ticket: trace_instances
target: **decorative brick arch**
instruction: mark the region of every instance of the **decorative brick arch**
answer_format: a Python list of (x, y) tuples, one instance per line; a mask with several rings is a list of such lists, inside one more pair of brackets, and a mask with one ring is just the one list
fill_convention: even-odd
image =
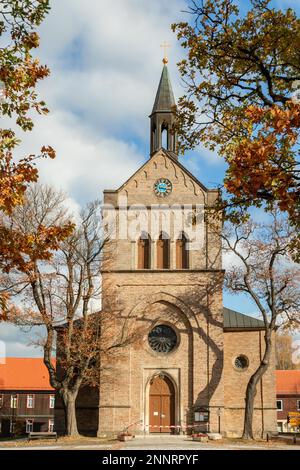
[(145, 298), (138, 303), (129, 313), (128, 318), (129, 320), (135, 318), (140, 318), (145, 310), (149, 309), (151, 306), (157, 303), (168, 305), (172, 308), (178, 313), (182, 320), (190, 329), (197, 328), (197, 324), (193, 310), (188, 306), (179, 298), (171, 294), (163, 292), (159, 292), (152, 295), (149, 299)]

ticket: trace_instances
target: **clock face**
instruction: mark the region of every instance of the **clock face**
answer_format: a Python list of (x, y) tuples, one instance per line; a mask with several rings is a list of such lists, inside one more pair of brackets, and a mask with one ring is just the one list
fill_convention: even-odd
[(157, 180), (154, 185), (154, 190), (155, 194), (159, 197), (165, 197), (169, 195), (171, 193), (172, 189), (172, 184), (169, 180), (164, 178), (161, 178)]

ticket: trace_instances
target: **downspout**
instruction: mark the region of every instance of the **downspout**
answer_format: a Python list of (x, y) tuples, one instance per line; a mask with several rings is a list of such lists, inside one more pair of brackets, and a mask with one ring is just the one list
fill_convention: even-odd
[[(260, 386), (261, 404), (261, 413), (262, 429), (261, 436), (263, 439), (264, 433), (264, 405), (263, 386), (263, 381), (261, 377), (260, 382)], [(260, 363), (262, 360), (262, 346), (261, 329), (259, 332), (259, 351)]]

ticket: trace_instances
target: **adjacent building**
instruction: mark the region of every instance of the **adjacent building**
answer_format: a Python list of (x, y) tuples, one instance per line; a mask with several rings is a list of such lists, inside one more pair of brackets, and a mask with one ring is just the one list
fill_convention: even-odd
[(0, 363), (0, 436), (24, 435), (32, 431), (53, 431), (54, 425), (55, 392), (49, 383), (49, 379), (48, 372), (41, 358), (6, 358), (4, 364)]
[(276, 388), (277, 410), (277, 427), (279, 432), (292, 432), (295, 430), (288, 422), (288, 413), (293, 412), (300, 412), (300, 370), (276, 370)]

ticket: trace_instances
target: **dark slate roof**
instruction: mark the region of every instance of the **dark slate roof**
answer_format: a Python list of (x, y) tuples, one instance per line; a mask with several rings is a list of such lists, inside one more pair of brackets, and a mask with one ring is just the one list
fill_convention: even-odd
[(155, 101), (152, 112), (152, 114), (156, 112), (161, 112), (165, 111), (168, 112), (172, 111), (172, 109), (176, 104), (173, 92), (169, 74), (168, 69), (166, 65), (164, 65), (161, 76), (156, 96)]
[(224, 307), (223, 310), (223, 329), (261, 329), (265, 327), (264, 322), (252, 317)]

